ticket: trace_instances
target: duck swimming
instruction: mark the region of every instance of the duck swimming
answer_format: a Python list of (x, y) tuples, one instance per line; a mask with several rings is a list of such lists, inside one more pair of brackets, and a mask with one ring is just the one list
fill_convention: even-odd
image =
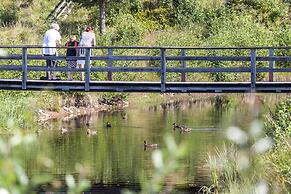
[(68, 131), (69, 130), (65, 128), (61, 128), (61, 134), (67, 133)]
[(146, 147), (151, 148), (155, 148), (159, 145), (157, 144), (148, 144), (146, 140), (144, 140), (144, 146), (146, 149)]
[(112, 126), (108, 121), (106, 124), (107, 129), (108, 128), (112, 127)]
[(173, 124), (173, 130), (177, 129), (181, 129), (180, 130), (181, 133), (186, 132), (191, 132), (192, 130), (192, 128), (184, 126), (185, 125), (181, 125), (174, 123)]
[(181, 129), (182, 126), (175, 123), (173, 123), (173, 130), (177, 129)]
[(97, 133), (97, 131), (94, 131), (90, 129), (87, 129), (87, 135), (91, 136), (92, 135), (96, 135)]
[(181, 133), (186, 132), (191, 132), (192, 130), (192, 128), (184, 126), (181, 126), (180, 131)]

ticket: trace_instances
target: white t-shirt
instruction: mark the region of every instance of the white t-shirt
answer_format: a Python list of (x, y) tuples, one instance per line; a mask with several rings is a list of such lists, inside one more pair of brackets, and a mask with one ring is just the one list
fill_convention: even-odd
[[(79, 46), (83, 46), (88, 47), (95, 46), (96, 44), (95, 33), (93, 32), (88, 32), (86, 31), (82, 33), (81, 38), (79, 45)], [(85, 57), (83, 56), (85, 56), (85, 51), (86, 53), (85, 49), (80, 49), (79, 52), (79, 56)], [(85, 64), (85, 60), (77, 60), (77, 64), (85, 65), (83, 64)], [(91, 48), (90, 55), (92, 55), (92, 50)]]
[(95, 33), (91, 32), (86, 32), (86, 31), (82, 33), (80, 43), (79, 45), (82, 46), (95, 46), (96, 42), (95, 37)]
[[(53, 29), (49, 29), (51, 30), (47, 30), (44, 36), (43, 41), (43, 47), (55, 47), (57, 46), (56, 43), (61, 41), (61, 37), (60, 33), (57, 30)], [(45, 55), (53, 55), (57, 54), (56, 52), (56, 48), (43, 48), (42, 50), (42, 54)]]

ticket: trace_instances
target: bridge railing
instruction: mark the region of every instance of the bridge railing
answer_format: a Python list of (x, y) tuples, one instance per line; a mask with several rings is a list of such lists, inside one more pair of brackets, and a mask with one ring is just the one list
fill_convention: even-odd
[[(160, 77), (161, 91), (165, 91), (167, 80), (167, 74), (172, 73), (181, 73), (181, 82), (186, 82), (186, 74), (191, 73), (250, 73), (250, 86), (252, 90), (255, 90), (257, 79), (257, 73), (265, 72), (269, 74), (269, 82), (274, 82), (274, 73), (279, 72), (284, 72), (290, 75), (291, 69), (291, 64), (290, 47), (224, 47), (210, 47), (206, 48), (192, 47), (81, 47), (87, 51), (85, 57), (66, 57), (65, 55), (55, 56), (43, 56), (40, 54), (41, 46), (0, 46), (0, 49), (7, 51), (7, 54), (0, 56), (0, 71), (16, 71), (21, 72), (22, 89), (26, 89), (28, 77), (28, 72), (46, 72), (50, 71), (63, 72), (85, 72), (85, 90), (89, 91), (91, 79), (91, 73), (98, 72), (107, 72), (107, 80), (112, 81), (112, 73), (117, 72), (134, 72), (132, 73), (144, 72), (159, 73)], [(44, 61), (48, 59), (61, 61), (72, 60), (85, 60), (85, 67), (77, 69), (65, 67), (48, 68), (43, 64), (42, 66), (36, 65), (28, 65), (28, 62), (41, 60)], [(187, 63), (192, 61), (219, 62), (245, 62), (249, 65), (242, 67), (187, 67)], [(129, 67), (117, 66), (112, 66), (115, 61), (144, 61), (148, 62), (153, 61), (159, 62), (159, 66), (133, 66)], [(247, 54), (238, 56), (230, 55), (187, 55), (191, 51), (211, 51), (215, 52), (222, 51), (240, 51)], [(130, 55), (114, 54), (114, 50), (146, 50), (155, 51), (155, 54), (147, 55)], [(107, 50), (107, 55), (94, 55), (90, 56), (90, 50)], [(91, 66), (92, 61), (105, 61), (108, 66)], [(181, 67), (171, 67), (167, 64), (174, 61), (181, 63)], [(284, 62), (286, 67), (276, 68), (274, 67), (275, 62)], [(258, 67), (257, 62), (268, 62), (268, 67)], [(275, 56), (276, 51), (284, 51), (285, 55)], [(261, 51), (268, 52), (267, 56), (256, 54)], [(174, 50), (180, 52), (180, 55), (174, 54), (167, 54)], [(66, 47), (57, 47), (57, 49), (65, 51)], [(34, 54), (29, 54), (29, 50), (34, 50)], [(21, 64), (15, 64), (15, 61), (21, 61)]]

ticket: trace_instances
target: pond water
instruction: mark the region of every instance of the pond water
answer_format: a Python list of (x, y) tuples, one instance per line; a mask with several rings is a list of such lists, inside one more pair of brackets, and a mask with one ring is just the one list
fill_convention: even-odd
[[(31, 161), (29, 155), (26, 156), (26, 161), (25, 168), (29, 175), (36, 174), (49, 174), (60, 180), (64, 180), (65, 174), (71, 174), (78, 178), (78, 172), (76, 169), (76, 164), (80, 164), (88, 168), (89, 174), (88, 176), (94, 186), (90, 189), (96, 193), (120, 193), (122, 188), (137, 189), (139, 184), (152, 178), (153, 166), (151, 156), (154, 149), (144, 149), (143, 142), (145, 140), (152, 143), (158, 143), (158, 148), (165, 149), (165, 144), (164, 137), (168, 134), (173, 136), (177, 144), (183, 143), (187, 143), (188, 153), (180, 162), (182, 166), (181, 170), (165, 180), (170, 182), (174, 180), (175, 184), (181, 193), (192, 193), (198, 187), (211, 184), (209, 169), (206, 163), (208, 157), (207, 153), (212, 152), (224, 145), (225, 141), (223, 128), (233, 124), (241, 123), (242, 124), (247, 123), (252, 120), (251, 116), (247, 113), (245, 104), (243, 103), (248, 97), (237, 96), (233, 97), (217, 97), (210, 100), (195, 100), (183, 102), (176, 102), (154, 106), (130, 106), (123, 110), (115, 110), (108, 112), (99, 112), (94, 115), (81, 117), (70, 121), (62, 121), (60, 120), (49, 123), (46, 130), (38, 135), (39, 144), (35, 146), (31, 153), (42, 152), (54, 162), (54, 167), (48, 170), (41, 167), (37, 161)], [(191, 127), (193, 131), (189, 133), (181, 133), (177, 130), (173, 131), (173, 122)], [(89, 136), (85, 133), (89, 127), (92, 130), (97, 130), (97, 135)], [(64, 134), (59, 133), (61, 128), (65, 128), (69, 131)], [(110, 122), (113, 127), (106, 127), (106, 122)], [(243, 118), (240, 114), (244, 114)]]

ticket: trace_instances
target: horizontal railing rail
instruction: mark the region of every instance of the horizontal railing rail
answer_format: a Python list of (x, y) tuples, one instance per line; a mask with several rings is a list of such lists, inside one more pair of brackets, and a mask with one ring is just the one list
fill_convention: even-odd
[[(57, 56), (43, 56), (40, 52), (40, 48), (56, 48), (63, 51), (69, 47), (44, 47), (37, 45), (27, 45), (23, 46), (0, 46), (4, 54), (0, 55), (0, 62), (5, 64), (0, 64), (0, 71), (21, 71), (22, 89), (27, 89), (27, 78), (28, 72), (56, 71), (59, 72), (85, 72), (85, 82), (84, 87), (85, 91), (90, 91), (91, 76), (91, 72), (107, 72), (107, 80), (112, 82), (112, 73), (117, 72), (130, 72), (134, 73), (143, 72), (147, 72), (160, 73), (160, 92), (167, 92), (167, 73), (181, 73), (181, 82), (187, 82), (186, 77), (186, 73), (250, 73), (250, 83), (249, 87), (250, 91), (256, 91), (257, 73), (269, 73), (269, 82), (274, 82), (274, 73), (280, 72), (289, 74), (291, 71), (291, 60), (290, 51), (291, 47), (287, 46), (283, 47), (198, 47), (170, 47), (120, 46), (78, 47), (77, 49), (86, 49), (86, 56), (82, 57), (78, 56), (67, 56), (63, 55)], [(74, 60), (85, 60), (85, 68), (73, 68), (63, 67), (49, 68), (38, 63), (43, 60), (55, 60), (59, 61)], [(242, 62), (249, 65), (242, 67), (187, 67), (187, 62), (224, 62)], [(142, 61), (156, 61), (160, 62), (159, 67), (154, 67), (148, 66), (144, 67), (136, 66), (125, 67), (112, 65), (114, 61), (131, 61), (135, 62)], [(113, 51), (118, 50), (155, 50), (154, 54), (132, 55), (114, 54)], [(91, 61), (105, 61), (108, 66), (91, 66)], [(90, 50), (101, 50), (104, 54), (104, 50), (106, 50), (105, 54), (99, 55), (94, 55), (90, 56)], [(207, 53), (196, 55), (186, 53), (190, 51), (208, 51), (212, 54)], [(167, 66), (168, 62), (176, 62), (181, 62), (181, 67), (172, 67)], [(237, 51), (245, 53), (236, 57), (234, 53), (218, 53), (222, 51)], [(286, 63), (285, 67), (275, 68), (275, 62)], [(268, 62), (268, 67), (261, 67), (256, 65), (260, 62)], [(13, 60), (21, 60), (21, 64), (15, 65)], [(171, 53), (172, 50), (181, 52), (179, 55)], [(28, 52), (32, 50), (37, 50), (36, 55)], [(264, 54), (257, 55), (258, 52), (264, 52)]]

